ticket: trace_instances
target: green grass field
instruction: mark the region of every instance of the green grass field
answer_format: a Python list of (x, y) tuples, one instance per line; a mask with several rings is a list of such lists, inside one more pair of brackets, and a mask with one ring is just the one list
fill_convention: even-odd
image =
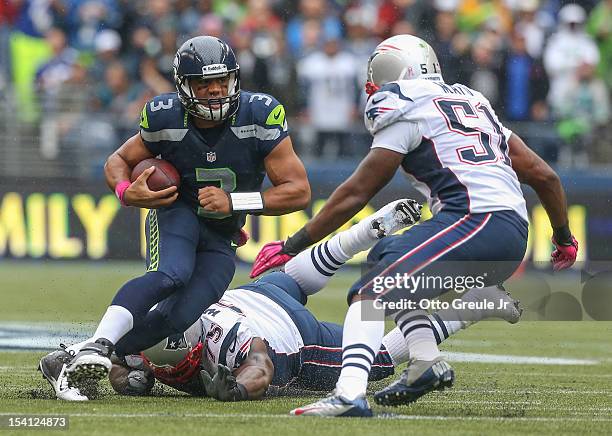
[[(284, 397), (245, 403), (222, 403), (206, 399), (190, 398), (168, 388), (156, 390), (157, 396), (143, 398), (121, 397), (114, 395), (107, 382), (102, 383), (100, 399), (86, 403), (66, 403), (55, 400), (50, 388), (35, 369), (43, 351), (12, 351), (0, 349), (0, 418), (12, 414), (40, 414), (69, 415), (69, 432), (76, 434), (186, 434), (330, 434), (338, 435), (381, 434), (612, 434), (612, 322), (542, 322), (528, 321), (511, 326), (503, 322), (483, 322), (457, 335), (442, 345), (456, 371), (456, 382), (453, 389), (428, 395), (411, 406), (383, 410), (375, 406), (375, 412), (394, 415), (368, 420), (294, 418), (287, 415), (289, 409), (313, 400), (317, 397)], [(75, 323), (77, 329), (92, 329), (117, 289), (125, 280), (140, 273), (141, 265), (130, 263), (25, 263), (3, 262), (0, 266), (3, 302), (0, 306), (0, 340), (6, 332), (1, 326), (16, 325), (51, 326), (55, 323)], [(345, 310), (345, 291), (355, 277), (354, 272), (335, 277), (330, 288), (310, 300), (309, 306), (320, 319), (342, 322)], [(234, 284), (246, 281), (246, 271), (240, 271)], [(496, 355), (504, 362), (490, 363)], [(559, 358), (546, 364), (544, 358)], [(382, 383), (370, 387), (374, 391)], [(16, 434), (28, 434), (27, 429)]]

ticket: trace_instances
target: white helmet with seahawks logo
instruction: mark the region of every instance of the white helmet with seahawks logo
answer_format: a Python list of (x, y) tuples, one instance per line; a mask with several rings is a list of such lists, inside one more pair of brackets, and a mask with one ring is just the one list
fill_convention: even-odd
[(386, 83), (401, 80), (410, 80), (420, 78), (435, 80), (442, 80), (440, 64), (434, 51), (428, 43), (417, 37), (410, 35), (396, 35), (385, 40), (378, 45), (370, 57), (368, 63), (368, 75), (366, 87), (366, 93), (371, 94)]

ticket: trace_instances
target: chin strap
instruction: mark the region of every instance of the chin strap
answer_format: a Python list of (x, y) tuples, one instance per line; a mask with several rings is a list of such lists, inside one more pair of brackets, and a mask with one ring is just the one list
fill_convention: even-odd
[(381, 88), (372, 82), (367, 82), (365, 86), (365, 91), (369, 97), (370, 96), (372, 95), (376, 92)]

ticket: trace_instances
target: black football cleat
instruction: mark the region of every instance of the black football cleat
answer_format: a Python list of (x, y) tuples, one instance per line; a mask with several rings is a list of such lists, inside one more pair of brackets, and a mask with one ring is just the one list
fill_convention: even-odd
[(408, 404), (415, 401), (424, 395), (434, 390), (441, 390), (452, 387), (454, 380), (454, 371), (450, 366), (441, 356), (431, 361), (415, 360), (410, 362), (408, 366), (402, 373), (401, 378), (382, 390), (375, 393), (374, 399), (377, 404), (387, 406), (395, 406)]

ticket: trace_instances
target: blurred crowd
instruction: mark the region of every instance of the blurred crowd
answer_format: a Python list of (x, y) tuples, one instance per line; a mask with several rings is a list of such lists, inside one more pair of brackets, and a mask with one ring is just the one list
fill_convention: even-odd
[(238, 55), (243, 89), (271, 93), (284, 103), (296, 129), (294, 139), (301, 153), (316, 158), (363, 156), (369, 145), (362, 123), (366, 61), (380, 40), (395, 34), (410, 33), (426, 39), (437, 52), (446, 83), (461, 82), (485, 94), (502, 119), (521, 133), (538, 152), (551, 162), (574, 165), (611, 161), (610, 138), (610, 91), (612, 83), (612, 0), (595, 1), (527, 0), (163, 0), (0, 0), (0, 92), (12, 84), (22, 102), (15, 109), (26, 108), (35, 95), (39, 104), (30, 108), (30, 117), (43, 125), (53, 118), (55, 127), (66, 141), (83, 142), (82, 126), (86, 123), (88, 142), (107, 152), (135, 131), (143, 104), (155, 94), (173, 91), (172, 65), (176, 49), (187, 38), (198, 35), (213, 35), (227, 40)]

